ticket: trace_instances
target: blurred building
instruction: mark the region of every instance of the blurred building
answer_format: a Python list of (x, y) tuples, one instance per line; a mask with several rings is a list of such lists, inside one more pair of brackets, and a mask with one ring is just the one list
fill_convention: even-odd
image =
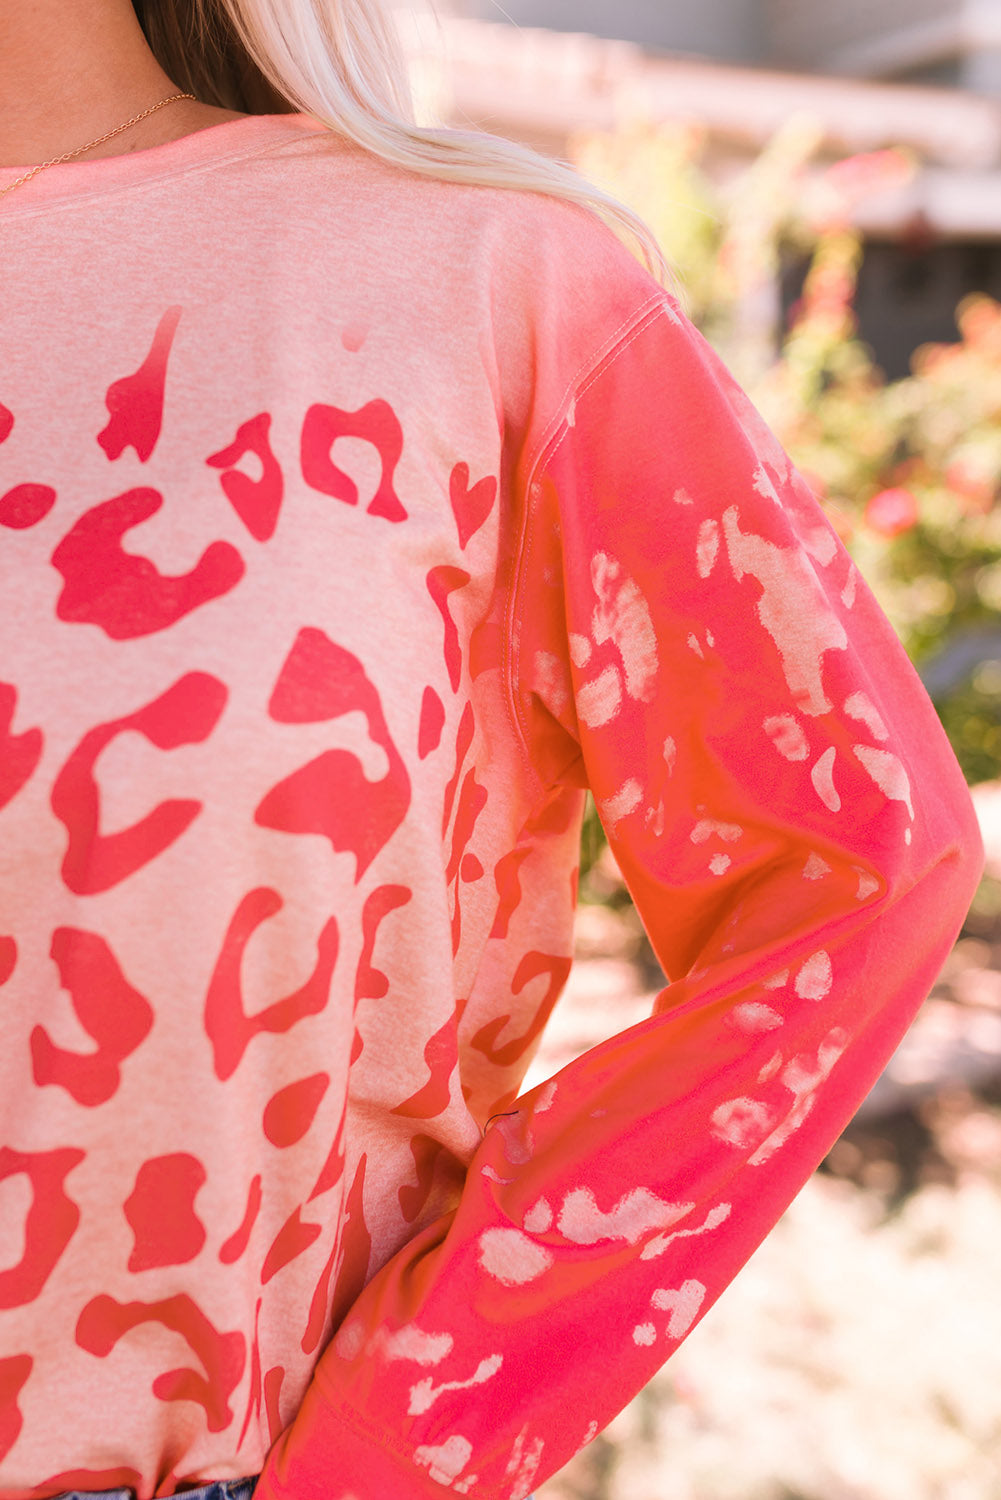
[[(955, 305), (969, 291), (982, 290), (1001, 299), (1001, 0), (712, 0), (502, 0), (436, 0), (441, 29), (413, 14), (404, 28), (419, 83), (437, 115), (455, 124), (472, 123), (561, 157), (576, 130), (610, 128), (637, 113), (654, 121), (696, 120), (708, 131), (707, 170), (724, 178), (752, 158), (792, 114), (809, 115), (819, 124), (826, 159), (898, 145), (910, 147), (920, 159), (920, 170), (907, 186), (860, 204), (856, 217), (867, 243), (857, 302), (861, 331), (891, 379), (907, 373), (910, 354), (922, 343), (956, 338)], [(786, 302), (797, 295), (797, 267), (789, 266), (782, 291)]]

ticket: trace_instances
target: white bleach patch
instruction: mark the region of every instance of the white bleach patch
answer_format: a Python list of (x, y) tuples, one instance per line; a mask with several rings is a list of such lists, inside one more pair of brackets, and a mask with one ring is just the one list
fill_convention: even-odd
[(905, 803), (912, 820), (914, 815), (909, 779), (901, 761), (890, 752), (862, 744), (856, 744), (851, 749), (869, 775), (887, 798)]
[(697, 1317), (706, 1296), (706, 1286), (693, 1278), (685, 1281), (678, 1289), (656, 1289), (651, 1296), (651, 1303), (658, 1310), (671, 1312), (666, 1335), (673, 1340), (680, 1340), (689, 1332)]
[(875, 739), (885, 741), (888, 737), (888, 732), (880, 714), (867, 695), (859, 691), (849, 696), (844, 705), (846, 713), (851, 717), (866, 724)]
[(707, 645), (712, 649), (715, 645), (715, 638), (711, 631), (707, 629), (705, 632), (705, 637)]
[(533, 1114), (544, 1114), (552, 1107), (558, 1092), (558, 1082), (554, 1079), (550, 1079), (538, 1092), (533, 1109)]
[(414, 1453), (415, 1463), (428, 1468), (431, 1479), (440, 1484), (448, 1486), (455, 1481), (469, 1462), (473, 1451), (472, 1443), (465, 1438), (453, 1433), (441, 1446), (426, 1445), (418, 1447)]
[(683, 506), (691, 506), (695, 503), (692, 498), (684, 488), (679, 488), (674, 492), (673, 499), (674, 503)]
[(657, 807), (648, 809), (644, 818), (645, 825), (650, 828), (656, 838), (663, 834), (665, 823), (665, 807), (663, 801), (659, 801)]
[(485, 1383), (497, 1373), (503, 1364), (503, 1356), (498, 1353), (486, 1358), (480, 1362), (472, 1376), (468, 1380), (448, 1381), (436, 1386), (430, 1376), (414, 1385), (410, 1391), (408, 1415), (422, 1415), (431, 1409), (441, 1395), (454, 1391), (465, 1390)]
[(788, 760), (794, 762), (806, 759), (809, 753), (809, 745), (804, 729), (790, 713), (771, 717), (764, 721), (763, 728), (780, 754)]
[(904, 830), (904, 843), (909, 846), (912, 841), (912, 829), (909, 827)]
[(483, 1231), (479, 1238), (480, 1263), (490, 1276), (508, 1286), (523, 1285), (542, 1276), (555, 1262), (552, 1253), (516, 1228), (497, 1227)]
[(553, 712), (558, 715), (564, 709), (570, 698), (570, 685), (564, 661), (555, 654), (543, 651), (536, 651), (534, 659), (535, 678)]
[(743, 1002), (734, 1008), (731, 1018), (740, 1030), (751, 1033), (759, 1033), (774, 1029), (783, 1024), (783, 1016), (768, 1005), (758, 1002)]
[(753, 488), (761, 497), (772, 500), (777, 506), (781, 503), (774, 484), (764, 467), (760, 465), (755, 471), (752, 482)]
[(651, 1323), (644, 1323), (634, 1327), (632, 1335), (633, 1341), (637, 1346), (652, 1346), (656, 1340), (656, 1327)]
[(789, 973), (789, 969), (784, 969), (763, 981), (763, 988), (767, 990), (773, 990), (783, 988), (788, 983)]
[(675, 740), (671, 737), (665, 739), (663, 750), (663, 757), (668, 769), (669, 773), (673, 773), (676, 764), (677, 756), (677, 748)]
[(511, 1500), (522, 1500), (532, 1486), (536, 1474), (539, 1468), (544, 1447), (544, 1439), (537, 1437), (527, 1444), (526, 1437), (528, 1430), (527, 1424), (519, 1433), (512, 1448), (511, 1456), (505, 1471), (505, 1479), (512, 1481)]
[(530, 1133), (526, 1131), (523, 1136), (520, 1116), (501, 1114), (492, 1124), (492, 1129), (496, 1131), (503, 1143), (505, 1157), (510, 1164), (516, 1166), (524, 1165), (531, 1159), (532, 1141)]
[(663, 1254), (672, 1243), (681, 1238), (696, 1237), (716, 1229), (730, 1216), (732, 1206), (728, 1203), (721, 1203), (713, 1208), (707, 1215), (703, 1223), (692, 1228), (676, 1230), (656, 1237), (643, 1247), (640, 1253), (640, 1260), (646, 1260), (656, 1258)]
[(621, 1239), (635, 1245), (648, 1231), (668, 1228), (692, 1209), (692, 1203), (666, 1203), (644, 1188), (637, 1188), (626, 1194), (607, 1212), (600, 1210), (591, 1188), (577, 1188), (566, 1195), (556, 1223), (560, 1233), (573, 1244), (594, 1244), (607, 1239)]
[(770, 1081), (779, 1071), (782, 1065), (783, 1060), (783, 1056), (781, 1052), (775, 1052), (759, 1071), (758, 1076), (758, 1081), (762, 1083)]
[(809, 530), (804, 530), (802, 534), (803, 544), (809, 555), (822, 566), (828, 566), (836, 556), (838, 550), (834, 535), (825, 528), (816, 527)]
[(334, 1336), (333, 1345), (338, 1356), (346, 1360), (354, 1360), (361, 1352), (366, 1342), (366, 1331), (364, 1323), (359, 1320), (355, 1319), (344, 1323)]
[(692, 843), (698, 845), (704, 843), (711, 837), (715, 836), (726, 842), (736, 842), (743, 835), (743, 830), (740, 825), (709, 819), (701, 819), (695, 826), (690, 836)]
[(818, 880), (831, 873), (831, 867), (817, 852), (811, 852), (804, 866), (802, 874), (804, 879), (812, 881)]
[(596, 678), (582, 685), (576, 696), (576, 705), (578, 716), (588, 728), (601, 727), (614, 719), (620, 709), (622, 696), (620, 672), (615, 666), (609, 666)]
[(630, 779), (614, 794), (599, 804), (606, 826), (613, 827), (624, 817), (633, 812), (643, 800), (643, 792), (640, 783), (634, 779)]
[(831, 706), (822, 689), (823, 654), (848, 647), (845, 629), (831, 610), (813, 569), (802, 554), (792, 549), (781, 548), (759, 536), (740, 531), (737, 507), (732, 507), (724, 514), (723, 525), (731, 567), (738, 582), (747, 574), (759, 581), (763, 591), (757, 606), (758, 617), (778, 649), (789, 690), (801, 712), (814, 716), (830, 711)]
[(508, 1185), (514, 1180), (501, 1177), (492, 1165), (488, 1164), (481, 1169), (481, 1175), (488, 1180), (492, 1181), (500, 1185)]
[(841, 594), (841, 598), (842, 602), (847, 609), (852, 609), (854, 605), (856, 596), (857, 573), (854, 565), (850, 570), (844, 587)]
[(838, 812), (841, 807), (841, 798), (834, 784), (833, 770), (837, 752), (832, 745), (817, 760), (811, 770), (811, 781), (821, 801), (833, 812)]
[(859, 879), (856, 894), (857, 900), (865, 900), (871, 895), (875, 894), (880, 889), (880, 882), (868, 872), (858, 867), (853, 867), (858, 875)]
[(636, 582), (624, 576), (620, 564), (606, 554), (600, 552), (591, 561), (591, 580), (598, 602), (592, 615), (592, 633), (595, 643), (600, 645), (611, 639), (621, 655), (625, 676), (626, 693), (635, 700), (648, 703), (653, 697), (658, 667), (657, 641), (648, 605)]
[(700, 659), (704, 659), (704, 653), (702, 647), (694, 633), (689, 633), (687, 640), (687, 645)]
[(746, 1096), (740, 1096), (717, 1107), (711, 1118), (713, 1134), (730, 1145), (743, 1149), (758, 1143), (767, 1131), (771, 1123), (769, 1110), (763, 1102)]
[(826, 997), (832, 987), (833, 975), (830, 957), (826, 951), (820, 950), (804, 962), (797, 975), (794, 984), (794, 990), (801, 998), (818, 1001)]
[(709, 868), (711, 873), (715, 876), (722, 876), (730, 866), (732, 862), (728, 855), (722, 853), (718, 853), (713, 855), (709, 862)]
[(590, 641), (586, 636), (571, 632), (568, 637), (569, 650), (571, 659), (574, 665), (579, 668), (586, 667), (592, 655), (592, 646)]
[(523, 1227), (529, 1234), (539, 1234), (547, 1232), (552, 1226), (554, 1216), (552, 1207), (545, 1198), (540, 1198), (526, 1212), (523, 1219)]
[(430, 1334), (411, 1323), (392, 1333), (380, 1328), (369, 1343), (369, 1352), (381, 1355), (387, 1362), (400, 1361), (412, 1362), (425, 1367), (439, 1365), (451, 1352), (455, 1341), (449, 1333)]
[(575, 427), (576, 415), (576, 398), (571, 400), (566, 415), (566, 425), (571, 428)]
[(719, 527), (717, 522), (710, 518), (701, 523), (698, 534), (696, 552), (697, 569), (699, 577), (704, 579), (709, 577), (717, 560), (720, 542)]
[(599, 1424), (596, 1420), (592, 1420), (588, 1425), (581, 1443), (581, 1449), (591, 1443), (597, 1435), (599, 1430)]
[(834, 1028), (818, 1049), (816, 1063), (812, 1064), (804, 1054), (793, 1058), (782, 1071), (782, 1083), (793, 1095), (793, 1104), (784, 1118), (748, 1159), (748, 1165), (757, 1166), (770, 1159), (800, 1127), (812, 1110), (818, 1092), (847, 1046), (849, 1034), (842, 1028)]

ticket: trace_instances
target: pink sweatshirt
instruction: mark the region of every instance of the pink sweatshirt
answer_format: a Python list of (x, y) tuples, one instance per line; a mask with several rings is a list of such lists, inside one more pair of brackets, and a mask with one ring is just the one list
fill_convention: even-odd
[[(137, 154), (52, 167), (0, 201), (0, 894), (0, 1495), (5, 1500), (124, 1485), (147, 1497), (262, 1470), (258, 1500), (518, 1500), (566, 1462), (652, 1376), (769, 1231), (884, 1067), (955, 936), (981, 869), (978, 831), (957, 765), (912, 668), (812, 496), (746, 398), (673, 302), (590, 214), (539, 195), (446, 185), (383, 167), (303, 115), (233, 121)], [(518, 1087), (569, 969), (583, 787), (592, 791), (669, 983), (649, 1020), (609, 1039), (524, 1097)]]

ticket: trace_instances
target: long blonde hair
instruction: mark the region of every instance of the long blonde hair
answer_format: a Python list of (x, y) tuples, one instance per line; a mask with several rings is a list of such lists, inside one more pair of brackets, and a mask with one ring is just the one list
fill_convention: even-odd
[(384, 0), (132, 0), (136, 15), (158, 63), (178, 87), (195, 94), (201, 102), (249, 114), (304, 112), (390, 163), (411, 171), (455, 182), (535, 191), (578, 203), (601, 215), (636, 244), (652, 273), (666, 285), (674, 279), (651, 229), (625, 205), (580, 177), (569, 165), (547, 158), (518, 143), (477, 131), (421, 126), (415, 122), (406, 64), (394, 23), (383, 8)]

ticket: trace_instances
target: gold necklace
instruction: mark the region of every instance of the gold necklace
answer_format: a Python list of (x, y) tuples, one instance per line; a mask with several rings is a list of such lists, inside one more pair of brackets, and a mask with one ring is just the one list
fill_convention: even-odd
[(162, 100), (113, 130), (75, 150), (34, 167), (6, 187), (0, 188), (0, 197), (27, 181), (36, 174), (47, 167), (66, 162), (101, 144), (135, 124), (166, 104), (183, 99), (197, 99), (192, 93), (177, 93)]

